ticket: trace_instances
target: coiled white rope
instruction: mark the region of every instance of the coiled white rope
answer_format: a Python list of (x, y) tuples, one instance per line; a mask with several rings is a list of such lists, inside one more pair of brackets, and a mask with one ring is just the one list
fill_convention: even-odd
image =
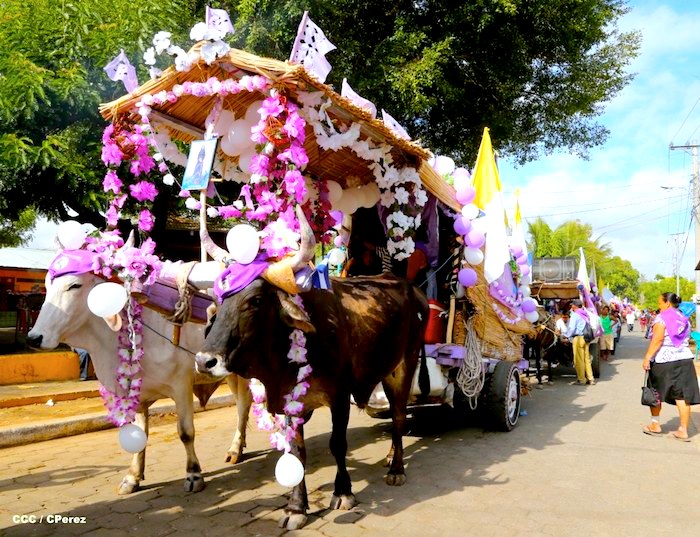
[(465, 321), (466, 333), (465, 343), (466, 355), (460, 366), (456, 379), (456, 383), (468, 401), (469, 405), (472, 410), (476, 409), (479, 395), (483, 388), (485, 380), (485, 371), (482, 362), (480, 346), (472, 325), (472, 318)]

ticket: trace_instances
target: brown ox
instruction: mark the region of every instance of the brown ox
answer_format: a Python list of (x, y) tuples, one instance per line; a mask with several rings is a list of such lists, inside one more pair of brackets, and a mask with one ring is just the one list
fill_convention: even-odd
[[(349, 280), (332, 279), (332, 291), (312, 290), (301, 294), (306, 313), (296, 306), (287, 294), (262, 279), (257, 279), (240, 292), (224, 300), (210, 326), (203, 346), (196, 359), (198, 371), (220, 376), (234, 372), (245, 378), (257, 378), (266, 386), (269, 411), (277, 413), (283, 412), (284, 397), (295, 385), (298, 367), (288, 361), (289, 337), (293, 329), (300, 329), (307, 334), (307, 358), (313, 369), (308, 394), (302, 399), (307, 420), (315, 408), (329, 406), (332, 414), (332, 432), (329, 445), (337, 466), (331, 509), (350, 509), (356, 504), (346, 466), (347, 436), (351, 394), (360, 408), (365, 406), (374, 387), (381, 381), (391, 404), (392, 428), (392, 447), (390, 469), (385, 479), (388, 485), (402, 485), (405, 481), (402, 441), (408, 397), (419, 356), (428, 310), (427, 302), (423, 294), (404, 281), (391, 277), (363, 277)], [(293, 489), (281, 525), (290, 529), (299, 528), (305, 523), (308, 503), (305, 481)], [(300, 210), (296, 212), (302, 225), (302, 246), (295, 264), (296, 270), (308, 262), (314, 251), (313, 234)], [(292, 451), (305, 465), (306, 457), (302, 426), (292, 446)], [(220, 259), (226, 252), (213, 245), (212, 256)]]
[[(134, 421), (148, 433), (148, 409), (156, 400), (167, 397), (175, 401), (177, 416), (177, 428), (187, 454), (185, 491), (198, 492), (204, 488), (204, 481), (194, 447), (193, 399), (194, 365), (194, 354), (202, 345), (204, 338), (204, 326), (191, 323), (183, 325), (179, 347), (168, 340), (173, 328), (163, 316), (148, 308), (144, 308), (143, 317), (144, 322), (141, 402)], [(84, 348), (90, 353), (98, 379), (108, 389), (116, 391), (116, 371), (119, 364), (118, 353), (118, 334), (109, 325), (116, 322), (116, 317), (103, 319), (92, 314), (87, 306), (87, 298), (91, 290), (104, 280), (91, 274), (64, 275), (47, 282), (47, 295), (36, 323), (29, 335), (29, 344), (37, 348), (50, 349), (61, 343)], [(226, 459), (236, 463), (245, 444), (245, 431), (251, 400), (246, 381), (230, 374), (226, 379), (237, 400), (238, 426)], [(145, 449), (133, 456), (132, 462), (118, 489), (119, 494), (127, 494), (138, 490), (140, 481), (144, 478)], [(197, 377), (210, 383), (212, 378)]]

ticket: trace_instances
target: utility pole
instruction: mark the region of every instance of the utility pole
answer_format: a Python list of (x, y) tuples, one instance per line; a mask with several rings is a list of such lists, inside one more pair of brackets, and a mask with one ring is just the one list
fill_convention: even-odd
[[(698, 161), (698, 149), (700, 146), (696, 143), (688, 143), (685, 145), (674, 145), (672, 144), (668, 147), (672, 150), (680, 149), (687, 150), (691, 150), (692, 158), (693, 195), (691, 216), (694, 220), (695, 240), (695, 266), (697, 267), (700, 260), (700, 218), (698, 212), (700, 205), (700, 164)], [(696, 316), (696, 330), (700, 330), (700, 271), (695, 270), (695, 292)]]
[(681, 237), (685, 235), (685, 233), (675, 233), (671, 235), (673, 243), (673, 269), (676, 282), (676, 294), (680, 296), (680, 292), (679, 277), (680, 267)]

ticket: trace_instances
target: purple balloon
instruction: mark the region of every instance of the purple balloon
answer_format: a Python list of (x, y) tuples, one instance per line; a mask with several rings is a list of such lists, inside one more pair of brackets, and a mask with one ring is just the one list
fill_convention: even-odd
[(470, 268), (464, 268), (459, 271), (458, 275), (458, 279), (461, 284), (465, 287), (473, 287), (477, 282), (477, 275), (476, 271)]
[(467, 234), (465, 238), (468, 246), (475, 248), (481, 248), (485, 242), (485, 238), (484, 234), (480, 231), (475, 229), (471, 229)]
[(334, 238), (334, 244), (336, 247), (340, 247), (344, 244), (341, 236), (339, 235)]
[(537, 305), (533, 299), (527, 298), (529, 299), (525, 299), (522, 303), (522, 308), (523, 312), (528, 313), (533, 312), (537, 310)]
[(521, 270), (523, 276), (528, 276), (530, 273), (530, 267), (527, 265), (526, 265), (522, 267)]
[(519, 258), (522, 256), (523, 252), (522, 248), (519, 246), (515, 246), (511, 247), (511, 253), (512, 253), (514, 257)]
[(470, 230), (472, 226), (471, 221), (459, 215), (454, 222), (453, 227), (455, 231), (458, 235), (463, 236), (467, 234)]
[(524, 255), (519, 255), (521, 256), (517, 256), (516, 262), (520, 265), (528, 265), (529, 263), (528, 257)]
[(456, 198), (462, 205), (466, 205), (473, 202), (474, 198), (475, 200), (476, 193), (475, 189), (471, 186), (467, 186), (466, 188), (460, 189), (456, 192)]
[(334, 220), (336, 224), (337, 225), (342, 223), (343, 217), (343, 213), (340, 211), (329, 211), (329, 213)]

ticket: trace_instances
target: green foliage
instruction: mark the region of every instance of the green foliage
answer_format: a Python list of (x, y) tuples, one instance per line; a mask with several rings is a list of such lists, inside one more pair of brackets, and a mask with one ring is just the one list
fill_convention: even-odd
[(0, 247), (15, 247), (19, 246), (24, 242), (31, 239), (31, 235), (36, 217), (35, 211), (31, 208), (27, 208), (21, 212), (16, 220), (12, 221), (4, 218), (0, 218)]
[[(228, 9), (237, 31), (231, 43), (252, 52), (281, 59), (288, 57), (304, 8), (339, 48), (328, 56), (334, 67), (328, 81), (338, 89), (343, 76), (361, 94), (387, 110), (428, 147), (470, 164), (476, 154), (483, 127), (488, 125), (501, 154), (513, 154), (522, 162), (563, 147), (580, 154), (605, 140), (606, 130), (595, 121), (605, 104), (631, 79), (623, 70), (638, 50), (638, 35), (619, 33), (616, 22), (627, 9), (625, 0), (476, 0), (470, 2), (349, 0), (227, 0), (211, 2), (211, 6)], [(104, 124), (97, 112), (98, 104), (124, 94), (122, 85), (108, 81), (101, 68), (123, 47), (143, 82), (148, 78), (140, 57), (157, 30), (171, 31), (175, 42), (186, 47), (189, 28), (204, 16), (203, 0), (170, 0), (135, 3), (124, 0), (3, 0), (0, 12), (0, 182), (0, 217), (15, 221), (27, 207), (51, 218), (67, 218), (64, 202), (80, 213), (78, 219), (102, 224), (98, 210), (105, 208), (100, 186), (104, 170), (99, 159), (100, 134)]]
[(639, 48), (639, 34), (618, 32), (617, 21), (627, 10), (625, 0), (478, 0), (459, 2), (434, 0), (423, 2), (369, 0), (361, 3), (353, 0), (234, 0), (219, 2), (236, 16), (238, 45), (257, 53), (281, 59), (287, 58), (304, 8), (339, 49), (327, 55), (333, 67), (328, 82), (338, 87), (344, 76), (359, 93), (387, 110), (407, 127), (410, 133), (436, 151), (471, 163), (476, 153), (484, 125), (491, 127), (491, 135), (502, 154), (514, 154), (521, 163), (561, 148), (585, 155), (588, 148), (603, 143), (608, 132), (595, 121), (605, 104), (631, 80), (624, 70)]
[(534, 257), (566, 257), (570, 256), (579, 257), (579, 248), (583, 248), (589, 270), (594, 264), (598, 276), (602, 278), (606, 286), (616, 295), (622, 298), (627, 297), (633, 300), (637, 300), (639, 296), (639, 288), (640, 274), (628, 261), (616, 256), (612, 256), (612, 250), (609, 244), (603, 243), (601, 237), (593, 238), (592, 234), (593, 230), (592, 226), (576, 220), (567, 221), (553, 230), (541, 217), (527, 224), (530, 237), (528, 248), (533, 253)]
[[(654, 281), (644, 282), (640, 284), (641, 293), (641, 297), (640, 301), (643, 308), (657, 309), (658, 297), (662, 294), (668, 292), (676, 292), (676, 277), (664, 277), (658, 274)], [(686, 301), (690, 300), (695, 292), (695, 283), (681, 276), (679, 279), (680, 295), (682, 299)]]
[[(100, 160), (100, 134), (105, 124), (96, 111), (99, 104), (123, 94), (123, 86), (107, 79), (102, 68), (122, 47), (135, 65), (141, 65), (140, 56), (156, 31), (165, 28), (175, 33), (191, 26), (192, 16), (189, 3), (181, 0), (171, 0), (165, 3), (143, 3), (137, 6), (124, 0), (88, 0), (57, 2), (50, 0), (3, 0), (0, 16), (0, 200), (0, 218), (4, 221), (26, 222), (28, 215), (37, 213), (52, 218), (67, 218), (65, 203), (80, 213), (80, 220), (102, 224), (104, 220), (97, 212), (104, 207), (101, 185), (104, 168)], [(146, 72), (140, 72), (140, 81), (147, 80)]]

